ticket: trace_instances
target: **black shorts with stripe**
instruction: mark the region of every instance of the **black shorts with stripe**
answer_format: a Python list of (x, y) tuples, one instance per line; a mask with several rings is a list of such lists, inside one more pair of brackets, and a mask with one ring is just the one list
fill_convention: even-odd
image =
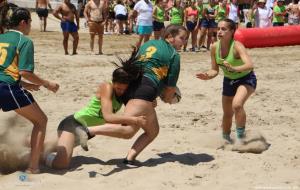
[(13, 84), (13, 85), (5, 83), (6, 82), (0, 82), (0, 110), (1, 108), (4, 112), (18, 109), (29, 105), (35, 102), (34, 98), (33, 97), (30, 92), (29, 92), (25, 89), (19, 84)]

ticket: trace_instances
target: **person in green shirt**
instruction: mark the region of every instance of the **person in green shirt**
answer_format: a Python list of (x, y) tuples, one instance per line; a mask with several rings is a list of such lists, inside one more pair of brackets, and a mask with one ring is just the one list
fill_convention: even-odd
[(174, 5), (169, 11), (170, 19), (170, 23), (174, 25), (182, 25), (183, 23), (184, 12), (182, 7), (181, 6), (181, 0), (176, 0), (174, 1)]
[[(9, 22), (9, 26), (10, 30), (0, 35), (0, 109), (5, 112), (10, 111), (14, 111), (28, 120), (33, 124), (33, 129), (31, 137), (31, 151), (29, 165), (26, 172), (31, 173), (39, 173), (39, 164), (40, 154), (42, 150), (46, 129), (47, 121), (47, 117), (46, 115), (39, 106), (29, 91), (37, 91), (42, 86), (51, 91), (55, 92), (59, 89), (59, 85), (44, 79), (34, 74), (34, 48), (32, 40), (24, 35), (29, 35), (31, 28), (31, 16), (29, 10), (22, 8), (18, 8), (12, 12)], [(26, 79), (28, 82), (23, 81), (22, 78)]]
[(286, 1), (282, 0), (278, 0), (277, 3), (278, 4), (274, 6), (273, 11), (273, 26), (284, 26), (285, 21), (285, 17), (287, 13), (286, 10), (284, 3)]
[(164, 24), (165, 18), (165, 14), (166, 10), (165, 10), (167, 6), (167, 0), (156, 0), (155, 5), (153, 9), (152, 18), (153, 16), (153, 23), (154, 39), (159, 39), (162, 33), (164, 28), (165, 28)]
[(253, 69), (254, 68), (253, 63), (248, 55), (244, 46), (240, 42), (233, 40), (234, 33), (236, 29), (236, 23), (229, 19), (225, 19), (219, 22), (217, 35), (219, 40), (211, 46), (211, 69), (208, 71), (199, 73), (195, 76), (202, 80), (209, 80), (217, 76), (219, 72), (219, 67), (223, 70), (224, 74), (222, 99), (223, 113), (222, 127), (223, 131), (223, 137), (226, 142), (232, 143), (231, 137), (230, 137), (232, 121), (233, 116), (235, 116), (236, 129), (237, 135), (237, 144), (243, 144), (244, 142), (246, 119), (246, 113), (244, 109), (244, 104), (250, 96), (255, 91), (257, 82)]
[[(185, 27), (176, 25), (170, 25), (166, 27), (161, 40), (151, 40), (142, 45), (138, 53), (138, 59), (135, 64), (143, 67), (144, 73), (142, 78), (139, 82), (129, 86), (129, 87), (122, 97), (123, 102), (126, 104), (124, 114), (128, 116), (137, 116), (144, 115), (147, 121), (145, 126), (133, 125), (105, 124), (97, 127), (88, 128), (91, 135), (102, 135), (114, 137), (130, 139), (142, 128), (144, 131), (137, 139), (129, 151), (124, 161), (125, 164), (133, 164), (136, 158), (157, 136), (159, 132), (159, 125), (155, 109), (153, 103), (159, 95), (162, 95), (162, 100), (167, 103), (172, 103), (175, 94), (177, 81), (179, 76), (180, 68), (180, 57), (177, 51), (179, 49), (184, 45), (186, 38), (187, 32)], [(165, 86), (160, 92), (161, 86)]]
[(136, 59), (137, 51), (134, 51), (130, 59), (126, 61), (121, 61), (122, 65), (121, 67), (116, 64), (118, 68), (113, 71), (112, 78), (112, 82), (104, 82), (99, 85), (95, 96), (93, 96), (87, 106), (78, 111), (74, 114), (68, 116), (60, 122), (57, 130), (58, 134), (58, 140), (52, 140), (45, 143), (45, 148), (44, 152), (46, 165), (52, 168), (61, 169), (68, 168), (72, 158), (73, 149), (80, 144), (84, 150), (88, 151), (87, 140), (94, 137), (96, 135), (89, 132), (92, 128), (102, 127), (104, 124), (108, 125), (119, 124), (143, 127), (145, 125), (146, 121), (144, 116), (130, 116), (118, 114), (114, 114), (121, 109), (123, 102), (121, 98), (130, 84), (139, 81), (143, 73), (141, 68), (131, 63)]

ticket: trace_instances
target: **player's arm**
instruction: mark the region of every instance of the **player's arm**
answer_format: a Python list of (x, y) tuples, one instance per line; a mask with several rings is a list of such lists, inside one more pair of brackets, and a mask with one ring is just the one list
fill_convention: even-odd
[(140, 125), (143, 121), (144, 123), (144, 117), (124, 116), (125, 115), (114, 114), (113, 112), (112, 101), (113, 89), (111, 84), (107, 83), (101, 83), (98, 88), (97, 93), (96, 91), (96, 96), (101, 102), (101, 109), (104, 120), (108, 123), (117, 124), (137, 125), (141, 126)]
[(211, 47), (211, 53), (210, 51), (211, 57), (211, 69), (205, 72), (203, 72), (196, 74), (196, 77), (202, 80), (209, 80), (217, 76), (219, 72), (219, 67), (216, 62), (215, 51), (216, 53), (216, 43), (214, 43)]
[(59, 15), (61, 13), (62, 9), (62, 5), (58, 6), (55, 10), (54, 8), (53, 15), (53, 16), (62, 21), (64, 21), (63, 17)]
[(243, 61), (244, 65), (232, 67), (233, 70), (237, 72), (249, 71), (253, 70), (254, 66), (252, 61), (246, 50), (246, 49), (243, 44), (239, 43), (241, 42), (236, 41), (235, 44), (234, 48), (237, 54), (241, 59)]
[(90, 21), (89, 13), (90, 11), (90, 2), (88, 2), (85, 7), (84, 10), (84, 12), (83, 13), (85, 18), (87, 22)]
[(49, 0), (47, 0), (47, 4), (50, 10), (52, 10), (52, 7)]

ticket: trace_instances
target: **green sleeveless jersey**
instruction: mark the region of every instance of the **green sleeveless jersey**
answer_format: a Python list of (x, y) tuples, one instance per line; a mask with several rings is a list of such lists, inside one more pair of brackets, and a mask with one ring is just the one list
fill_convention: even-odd
[(0, 35), (0, 81), (9, 84), (17, 84), (21, 80), (21, 76), (19, 75), (19, 71), (27, 71), (34, 72), (34, 49), (33, 42), (19, 31), (11, 30)]
[(232, 39), (229, 52), (226, 58), (221, 58), (220, 53), (220, 41), (217, 42), (216, 50), (215, 54), (216, 62), (222, 69), (224, 73), (224, 76), (230, 79), (238, 79), (243, 77), (250, 73), (252, 71), (236, 72), (228, 71), (224, 65), (223, 66), (223, 61), (227, 61), (230, 65), (235, 66), (240, 66), (244, 64), (242, 60), (234, 58), (234, 44), (236, 43)]
[[(89, 127), (94, 126), (101, 125), (105, 123), (105, 121), (102, 114), (101, 106), (101, 102), (95, 95), (90, 101), (88, 105), (79, 111), (74, 114), (74, 118), (80, 123), (84, 126)], [(113, 109), (113, 113), (116, 113), (121, 108), (122, 104), (116, 99), (115, 95), (113, 95), (112, 104)]]
[(217, 5), (216, 9), (217, 11), (216, 21), (218, 22), (226, 18), (226, 8), (220, 7), (222, 6)]
[(170, 22), (171, 24), (182, 25), (183, 21), (183, 10), (181, 8), (173, 7), (171, 10), (170, 15), (171, 17)]
[(156, 21), (161, 22), (163, 23), (165, 19), (164, 16), (164, 9), (163, 9), (158, 6), (156, 6)]
[(204, 8), (203, 4), (199, 6), (197, 4), (198, 14), (198, 18), (201, 19), (203, 18), (203, 14), (202, 16), (203, 12), (203, 8)]
[(152, 80), (157, 88), (161, 84), (164, 79), (164, 83), (168, 86), (175, 87), (179, 76), (180, 68), (180, 57), (178, 53), (175, 48), (166, 41), (161, 39), (162, 40), (151, 40), (143, 44), (140, 49), (138, 53), (139, 59), (134, 63), (140, 66), (144, 69), (144, 76)]

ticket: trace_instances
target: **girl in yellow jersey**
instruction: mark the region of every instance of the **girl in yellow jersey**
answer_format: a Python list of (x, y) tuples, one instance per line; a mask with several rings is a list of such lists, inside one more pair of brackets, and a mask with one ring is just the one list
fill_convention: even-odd
[(237, 142), (241, 144), (243, 143), (243, 138), (245, 134), (246, 116), (244, 105), (247, 100), (256, 88), (256, 77), (253, 70), (253, 64), (243, 45), (239, 42), (232, 39), (236, 28), (236, 23), (229, 19), (225, 19), (219, 22), (217, 35), (219, 40), (211, 46), (211, 69), (205, 72), (199, 73), (195, 76), (202, 80), (208, 80), (217, 76), (219, 72), (219, 67), (223, 70), (224, 74), (222, 99), (223, 113), (222, 127), (223, 131), (223, 138), (230, 143), (232, 142), (230, 136), (233, 115), (235, 118), (237, 137)]

